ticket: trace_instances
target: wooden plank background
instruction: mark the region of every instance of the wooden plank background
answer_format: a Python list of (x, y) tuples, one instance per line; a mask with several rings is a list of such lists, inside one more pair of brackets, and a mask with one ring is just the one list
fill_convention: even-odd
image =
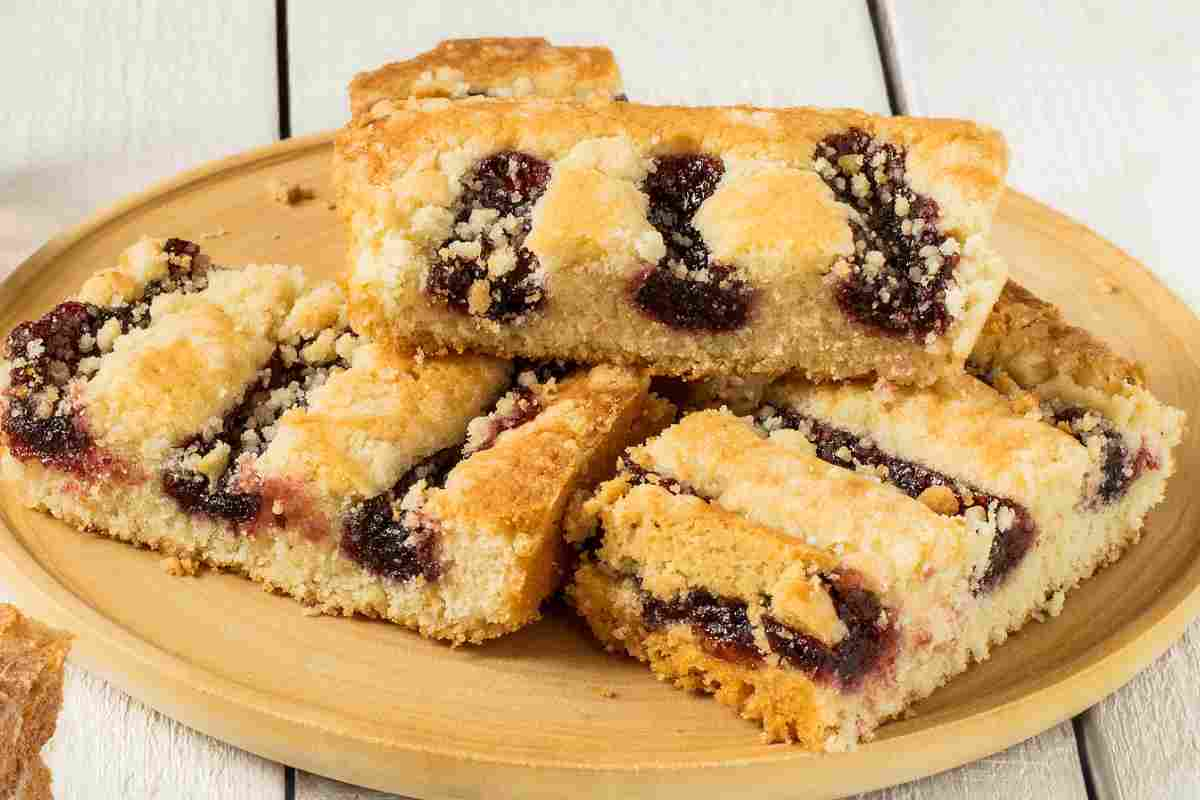
[[(7, 135), (0, 156), (0, 273), (12, 268), (50, 235), (123, 196), (188, 167), (278, 138), (337, 126), (345, 119), (345, 83), (358, 70), (413, 55), (450, 36), (543, 35), (558, 43), (606, 43), (617, 52), (632, 99), (649, 102), (850, 105), (877, 111), (974, 117), (1004, 129), (1013, 149), (1012, 184), (1082, 220), (1145, 262), (1194, 308), (1200, 307), (1200, 277), (1191, 265), (1188, 191), (1199, 182), (1200, 167), (1186, 149), (1200, 132), (1200, 59), (1187, 39), (1200, 21), (1196, 2), (963, 4), (946, 0), (831, 4), (615, 2), (611, 4), (519, 2), (502, 5), (415, 0), (404, 5), (376, 0), (325, 5), (285, 1), (223, 6), (162, 0), (105, 5), (60, 0), (0, 9), (0, 62), (6, 77), (0, 124)], [(1078, 718), (995, 756), (937, 776), (865, 796), (877, 800), (1019, 797), (1078, 798), (1191, 798), (1200, 796), (1200, 627), (1130, 685)], [(71, 667), (60, 731), (47, 749), (58, 798), (284, 798), (342, 800), (388, 797), (276, 765), (195, 733), (144, 707), (97, 679)]]

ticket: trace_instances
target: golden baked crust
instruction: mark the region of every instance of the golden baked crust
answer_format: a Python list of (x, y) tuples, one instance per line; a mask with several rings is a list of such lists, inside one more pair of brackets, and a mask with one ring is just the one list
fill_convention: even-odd
[(210, 419), (221, 417), (240, 401), (244, 390), (275, 350), (278, 329), (304, 285), (304, 276), (293, 267), (251, 267), (243, 271), (221, 270), (211, 273), (208, 288), (195, 294), (170, 294), (157, 297), (151, 308), (152, 324), (144, 329), (131, 331), (115, 341), (112, 352), (104, 355), (94, 376), (81, 387), (79, 404), (86, 409), (86, 422), (102, 447), (151, 468), (160, 464), (167, 450), (204, 428)]
[(969, 359), (969, 368), (1006, 392), (1032, 389), (1061, 375), (1066, 376), (1078, 384), (1111, 393), (1120, 392), (1126, 385), (1143, 386), (1145, 382), (1142, 366), (1116, 354), (1103, 342), (1088, 332), (1067, 322), (1057, 307), (1038, 298), (1017, 283), (1009, 280), (984, 326)]
[(13, 606), (0, 603), (0, 795), (6, 795), (28, 777), (20, 774), (40, 759), (38, 753), (54, 732), (62, 701), (63, 669), (71, 637), (25, 616)]
[[(459, 356), (433, 360), (421, 360), (369, 342), (354, 349), (349, 368), (335, 373), (313, 393), (307, 407), (291, 409), (282, 416), (274, 438), (253, 467), (262, 480), (296, 481), (304, 484), (311, 495), (329, 500), (322, 503), (330, 513), (343, 510), (346, 503), (378, 494), (388, 489), (400, 476), (421, 459), (460, 442), (470, 420), (487, 411), (507, 385), (512, 367), (506, 362), (481, 356)], [(281, 498), (282, 513), (287, 514), (287, 498)]]
[(945, 229), (963, 237), (986, 231), (1003, 186), (1008, 157), (1004, 140), (997, 131), (961, 120), (876, 116), (850, 109), (719, 107), (706, 108), (570, 102), (543, 97), (520, 101), (474, 98), (452, 103), (434, 99), (389, 108), (352, 120), (336, 139), (336, 160), (355, 164), (354, 189), (366, 192), (369, 186), (387, 186), (417, 170), (430, 171), (434, 156), (451, 163), (443, 167), (450, 179), (457, 178), (473, 158), (503, 150), (519, 150), (553, 162), (565, 157), (580, 143), (614, 137), (629, 141), (642, 158), (682, 152), (707, 152), (734, 159), (811, 171), (818, 141), (853, 127), (908, 150), (907, 164), (915, 190), (933, 195), (943, 207)]
[[(985, 236), (1003, 181), (1007, 152), (997, 133), (960, 121), (881, 118), (850, 110), (657, 107), (535, 99), (519, 102), (471, 97), (462, 101), (426, 100), (383, 108), (353, 120), (338, 137), (334, 164), (341, 208), (351, 225), (353, 265), (349, 285), (352, 323), (373, 338), (436, 352), (474, 350), (501, 355), (619, 362), (679, 375), (778, 374), (797, 367), (818, 380), (876, 373), (904, 382), (928, 383), (940, 373), (958, 372), (1006, 276), (1005, 264), (986, 246)], [(847, 183), (817, 151), (819, 143), (855, 130), (889, 152), (905, 152), (906, 187), (936, 201), (937, 229), (947, 242), (921, 256), (923, 265), (956, 259), (939, 300), (946, 316), (943, 328), (893, 335), (851, 316), (834, 296), (850, 260), (863, 255), (852, 234), (862, 217), (829, 187)], [(678, 324), (644, 303), (680, 303), (670, 297), (634, 300), (650, 269), (664, 270), (672, 241), (650, 223), (645, 183), (661, 158), (681, 154), (720, 159), (720, 178), (694, 213), (693, 225), (721, 272), (670, 266), (696, 292), (741, 292), (737, 299), (713, 301), (746, 305), (727, 320), (707, 321), (689, 306)], [(545, 162), (548, 177), (525, 222), (510, 215), (458, 207), (472, 170), (484, 160), (513, 153)], [(536, 264), (528, 281), (528, 311), (498, 311), (499, 287), (521, 254), (507, 247), (523, 223), (529, 227), (522, 246)], [(448, 262), (478, 264), (458, 300), (439, 299), (431, 274)]]
[(978, 380), (963, 374), (921, 389), (880, 382), (873, 384), (854, 382), (817, 385), (792, 376), (768, 387), (763, 401), (777, 409), (793, 411), (859, 437), (869, 438), (880, 450), (929, 465), (973, 486), (1003, 496), (1031, 498), (1051, 490), (1062, 494), (1066, 508), (1078, 502), (1089, 461), (1087, 450), (1066, 432), (1044, 422), (1040, 413), (1016, 413), (1009, 400)]
[(446, 39), (429, 51), (407, 61), (391, 63), (374, 70), (357, 74), (349, 86), (351, 113), (358, 116), (382, 100), (397, 100), (410, 97), (463, 97), (471, 95), (510, 96), (613, 97), (623, 93), (621, 77), (612, 52), (605, 47), (574, 47), (554, 46), (541, 37), (519, 38)]
[[(67, 302), (12, 332), (5, 348), (6, 391), (0, 397), (6, 451), (0, 464), (31, 504), (83, 528), (159, 549), (187, 571), (198, 562), (238, 570), (327, 613), (380, 616), (454, 643), (478, 642), (516, 629), (536, 618), (540, 604), (562, 581), (561, 521), (582, 495), (611, 473), (619, 451), (667, 425), (674, 408), (649, 393), (649, 376), (619, 367), (574, 368), (564, 363), (525, 364), (515, 376), (512, 363), (477, 354), (434, 359), (364, 339), (347, 330), (344, 296), (334, 283), (312, 283), (295, 267), (206, 268), (203, 277), (171, 262), (180, 253), (202, 259), (194, 244), (170, 240), (141, 242), (101, 282), (112, 306)], [(114, 274), (130, 278), (131, 293), (113, 293)]]
[(965, 582), (976, 569), (980, 551), (961, 520), (932, 514), (927, 507), (868, 477), (835, 467), (817, 458), (796, 431), (779, 431), (764, 440), (746, 420), (721, 411), (704, 411), (690, 414), (659, 437), (631, 450), (628, 457), (647, 470), (681, 481), (702, 496), (713, 498), (718, 505), (760, 525), (764, 535), (786, 536), (824, 549), (839, 545), (840, 562), (860, 572), (882, 592), (896, 591), (912, 582), (925, 582), (930, 574), (955, 575)]

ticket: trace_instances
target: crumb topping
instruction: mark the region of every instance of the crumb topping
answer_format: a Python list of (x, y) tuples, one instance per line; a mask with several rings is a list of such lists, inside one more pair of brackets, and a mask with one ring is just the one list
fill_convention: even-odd
[(638, 274), (632, 286), (633, 303), (649, 316), (672, 327), (690, 331), (725, 332), (743, 327), (748, 320), (754, 292), (733, 266), (714, 262), (700, 232), (694, 227), (693, 218), (703, 202), (713, 194), (724, 173), (724, 163), (714, 156), (681, 154), (657, 158), (642, 187), (649, 199), (648, 220), (661, 236), (666, 251), (658, 261)]
[(902, 148), (876, 140), (861, 129), (853, 128), (820, 141), (814, 155), (813, 167), (838, 198), (854, 210), (850, 223), (856, 253), (833, 264), (830, 274), (838, 304), (849, 317), (890, 333), (924, 341), (943, 334), (955, 318), (962, 316), (965, 299), (954, 278), (961, 252), (961, 242), (941, 230), (938, 202), (912, 191), (906, 173), (906, 153)]
[(452, 235), (437, 248), (425, 280), (425, 291), (433, 299), (461, 313), (498, 322), (517, 325), (545, 303), (545, 276), (536, 256), (524, 246), (531, 227), (532, 207), (544, 192), (549, 181), (550, 167), (546, 162), (524, 153), (504, 151), (483, 159), (464, 177)]
[(126, 302), (123, 296), (113, 296), (113, 305), (104, 306), (73, 300), (62, 303), (40, 318), (17, 325), (6, 339), (4, 355), (11, 362), (2, 425), (11, 452), (17, 459), (36, 459), (50, 467), (83, 475), (91, 474), (105, 458), (95, 452), (94, 444), (72, 400), (76, 383), (87, 380), (99, 368), (100, 358), (114, 348), (116, 341), (131, 330), (148, 326), (151, 320), (150, 305), (155, 297), (171, 293), (194, 293), (206, 287), (210, 261), (193, 242), (171, 238), (154, 255), (141, 252), (152, 245), (140, 243), (135, 248), (149, 262), (166, 264)]
[[(242, 401), (222, 418), (214, 418), (193, 438), (176, 449), (169, 457), (162, 479), (163, 491), (176, 500), (185, 511), (220, 518), (236, 524), (250, 522), (258, 516), (263, 498), (256, 487), (242, 485), (241, 466), (261, 455), (274, 437), (280, 417), (291, 408), (305, 407), (312, 392), (325, 383), (333, 371), (347, 368), (349, 364), (338, 352), (338, 345), (354, 335), (339, 329), (327, 329), (306, 339), (296, 335), (280, 343), (269, 361), (258, 373), (255, 383), (245, 389)], [(348, 352), (353, 346), (342, 344), (342, 350)]]
[(1029, 510), (1010, 498), (997, 497), (945, 474), (916, 463), (899, 458), (880, 449), (869, 437), (859, 436), (788, 409), (778, 409), (767, 403), (754, 412), (755, 423), (764, 434), (771, 435), (779, 431), (798, 431), (814, 448), (814, 454), (822, 460), (895, 487), (924, 504), (936, 513), (966, 517), (973, 530), (993, 538), (987, 565), (982, 575), (977, 576), (974, 588), (977, 593), (986, 593), (999, 586), (1024, 557), (1036, 539), (1037, 529)]

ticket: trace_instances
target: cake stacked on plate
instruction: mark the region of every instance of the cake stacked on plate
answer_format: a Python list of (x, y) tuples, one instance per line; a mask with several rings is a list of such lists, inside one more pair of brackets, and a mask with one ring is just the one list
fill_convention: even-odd
[(827, 751), (854, 745), (1031, 619), (1058, 613), (1068, 590), (1137, 539), (1145, 513), (1161, 499), (1183, 417), (1148, 394), (1139, 370), (1015, 285), (987, 240), (1007, 157), (999, 134), (966, 122), (877, 117), (849, 110), (655, 107), (626, 103), (612, 54), (600, 48), (555, 48), (538, 39), (449, 41), (423, 57), (359, 76), (351, 85), (352, 118), (335, 143), (335, 181), (352, 244), (345, 284), (316, 283), (294, 267), (219, 268), (181, 239), (142, 241), (71, 300), (9, 335), (3, 421), (6, 474), (22, 483), (29, 502), (79, 526), (243, 573), (325, 612), (379, 616), (453, 642), (480, 642), (536, 620), (541, 602), (560, 588), (606, 646), (635, 655), (677, 686), (710, 691), (776, 738)]

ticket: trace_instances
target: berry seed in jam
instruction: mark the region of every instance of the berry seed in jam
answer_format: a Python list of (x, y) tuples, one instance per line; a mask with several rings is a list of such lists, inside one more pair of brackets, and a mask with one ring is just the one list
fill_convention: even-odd
[(512, 151), (504, 151), (485, 158), (463, 179), (453, 235), (440, 245), (433, 257), (425, 282), (425, 292), (455, 311), (505, 323), (517, 322), (544, 304), (545, 292), (537, 257), (523, 245), (530, 230), (532, 207), (548, 187), (550, 164), (528, 154)]
[(948, 294), (954, 287), (954, 272), (959, 260), (959, 242), (940, 231), (940, 212), (937, 202), (913, 191), (906, 176), (906, 151), (892, 144), (881, 144), (860, 128), (827, 137), (817, 145), (813, 166), (838, 199), (854, 208), (858, 217), (850, 221), (856, 253), (834, 264), (835, 297), (847, 317), (889, 333), (917, 339), (943, 334), (951, 323), (953, 314), (948, 306)]
[(642, 189), (649, 197), (648, 221), (662, 235), (667, 253), (658, 264), (649, 267), (634, 279), (633, 302), (647, 315), (671, 327), (689, 331), (726, 332), (743, 327), (749, 318), (754, 292), (730, 265), (711, 263), (708, 247), (692, 223), (695, 214), (702, 204), (715, 190), (725, 170), (721, 159), (705, 155), (675, 155), (656, 158), (655, 169), (645, 179)]

